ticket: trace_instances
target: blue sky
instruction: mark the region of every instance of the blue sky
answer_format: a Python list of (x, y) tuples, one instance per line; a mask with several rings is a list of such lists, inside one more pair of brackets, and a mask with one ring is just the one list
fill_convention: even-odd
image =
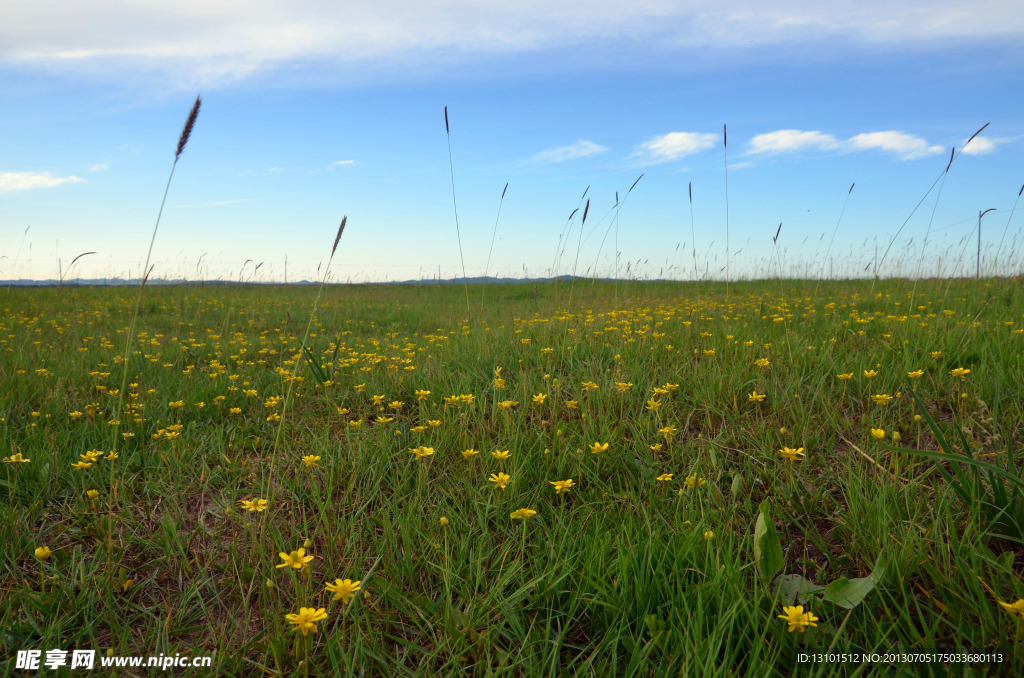
[[(1010, 247), (1024, 217), (1010, 213), (1024, 179), (1023, 20), (1011, 3), (992, 0), (963, 9), (950, 2), (909, 2), (897, 13), (880, 1), (832, 7), (800, 1), (765, 6), (749, 2), (531, 3), (500, 9), (474, 1), (360, 4), (261, 2), (150, 3), (132, 8), (99, 0), (90, 12), (42, 21), (47, 4), (13, 2), (0, 37), (0, 278), (55, 278), (59, 267), (86, 250), (71, 277), (136, 276), (142, 264), (180, 128), (198, 90), (205, 100), (196, 129), (177, 168), (154, 250), (155, 276), (250, 277), (282, 279), (287, 255), (289, 279), (314, 278), (344, 213), (350, 221), (332, 268), (334, 279), (378, 280), (461, 275), (442, 108), (449, 105), (456, 194), (467, 274), (483, 274), (502, 189), (508, 183), (489, 272), (548, 276), (568, 217), (589, 185), (590, 206), (577, 271), (614, 272), (616, 228), (606, 216), (640, 174), (644, 175), (617, 215), (619, 266), (649, 277), (693, 277), (695, 241), (698, 274), (724, 278), (726, 208), (722, 124), (728, 124), (730, 274), (735, 278), (772, 272), (818, 274), (850, 185), (857, 182), (831, 250), (833, 274), (862, 273), (878, 244), (883, 253), (911, 211), (972, 133), (992, 123), (951, 165), (936, 207), (937, 186), (900, 233), (889, 254), (889, 274), (914, 274), (933, 210), (925, 272), (952, 271), (981, 209), (998, 208), (984, 218), (983, 242), (990, 265), (1008, 222), (1002, 260), (1012, 266)], [(571, 273), (581, 235), (578, 212), (558, 272)], [(687, 189), (693, 186), (693, 237)], [(771, 241), (780, 222), (779, 251)]]

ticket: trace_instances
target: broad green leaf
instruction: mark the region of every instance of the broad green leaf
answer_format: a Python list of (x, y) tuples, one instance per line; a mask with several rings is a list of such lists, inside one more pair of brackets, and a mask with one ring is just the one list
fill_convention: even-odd
[(754, 539), (754, 554), (758, 569), (762, 576), (769, 580), (783, 568), (783, 555), (780, 542), (773, 522), (770, 517), (770, 502), (766, 500), (761, 503), (759, 515), (755, 524)]
[(776, 581), (776, 590), (780, 592), (782, 599), (788, 605), (798, 604), (802, 605), (808, 602), (814, 593), (824, 590), (825, 587), (814, 584), (800, 575), (794, 574), (779, 577)]
[(851, 609), (860, 604), (863, 600), (875, 587), (875, 581), (872, 575), (867, 577), (854, 579), (841, 578), (834, 581), (825, 588), (823, 598), (846, 609)]

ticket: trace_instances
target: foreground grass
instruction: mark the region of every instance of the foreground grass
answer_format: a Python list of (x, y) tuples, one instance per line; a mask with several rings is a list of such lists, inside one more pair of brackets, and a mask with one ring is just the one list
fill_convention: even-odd
[[(16, 649), (84, 648), (124, 655), (213, 655), (208, 675), (759, 675), (1017, 675), (1024, 658), (1021, 619), (997, 605), (1024, 597), (1021, 543), (995, 536), (976, 505), (966, 506), (927, 461), (889, 448), (937, 449), (907, 390), (910, 383), (944, 427), (960, 425), (976, 453), (1003, 465), (1024, 434), (1021, 390), (1024, 294), (1019, 282), (734, 283), (726, 299), (723, 287), (649, 283), (577, 284), (571, 302), (564, 286), (491, 286), (468, 319), (461, 287), (326, 288), (307, 342), (320, 367), (308, 367), (301, 349), (315, 288), (147, 288), (135, 347), (126, 367), (121, 356), (135, 292), (121, 289), (17, 289), (6, 292), (0, 349), (0, 411), (4, 456), (20, 453), (29, 463), (6, 463), (0, 482), (0, 642), (11, 673)], [(851, 611), (815, 596), (805, 604), (820, 620), (805, 633), (790, 633), (782, 619), (783, 595), (756, 567), (751, 538), (760, 503), (768, 499), (784, 551), (784, 571), (821, 584), (867, 575), (884, 550), (889, 574)], [(1004, 661), (963, 664), (801, 664), (798, 653), (1000, 653)], [(316, 634), (296, 634), (284, 616), (304, 607), (326, 608)], [(353, 601), (334, 600), (324, 585), (339, 579), (362, 581)], [(280, 555), (303, 548), (313, 559), (306, 568), (283, 567)], [(238, 502), (267, 499), (265, 511), (247, 511)], [(787, 462), (781, 448), (802, 449), (804, 458)], [(574, 487), (559, 495), (551, 483), (572, 478)], [(521, 507), (538, 512), (524, 521), (509, 516)], [(510, 476), (504, 490), (488, 479), (499, 472)], [(44, 561), (32, 555), (42, 545), (53, 551)]]

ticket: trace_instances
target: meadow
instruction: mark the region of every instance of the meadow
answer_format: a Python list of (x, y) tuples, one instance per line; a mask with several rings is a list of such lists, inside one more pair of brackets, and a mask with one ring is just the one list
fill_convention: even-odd
[[(95, 649), (99, 654), (212, 656), (213, 665), (187, 675), (506, 676), (734, 676), (1019, 675), (1024, 661), (1024, 508), (1022, 489), (1024, 294), (1020, 279), (736, 282), (729, 284), (577, 281), (513, 285), (249, 286), (147, 286), (127, 351), (137, 289), (73, 287), (8, 288), (0, 305), (0, 425), (4, 462), (0, 485), (0, 640), (7, 676), (19, 649)], [(816, 653), (854, 655), (846, 662), (799, 662)], [(151, 675), (155, 669), (98, 669), (125, 675)], [(955, 654), (949, 665), (932, 653)]]

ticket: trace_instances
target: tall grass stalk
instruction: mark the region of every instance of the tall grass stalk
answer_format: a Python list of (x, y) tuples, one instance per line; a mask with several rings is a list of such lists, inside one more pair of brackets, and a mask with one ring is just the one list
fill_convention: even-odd
[(468, 289), (468, 279), (466, 275), (463, 252), (461, 244), (461, 236), (458, 218), (453, 166), (450, 138), (450, 130), (447, 106), (445, 106), (444, 111), (446, 130), (446, 136), (449, 154), (451, 185), (452, 183), (453, 204), (460, 257), (464, 281), (466, 303), (467, 309), (467, 322), (470, 322), (470, 307)]
[(831, 249), (833, 243), (837, 233), (854, 187), (855, 185), (855, 181), (850, 187), (834, 231), (822, 262), (822, 266), (818, 281), (816, 283), (814, 293), (816, 295), (821, 281), (824, 277), (824, 271)]
[(726, 298), (728, 298), (730, 278), (730, 248), (729, 225), (729, 204), (728, 181), (727, 144), (727, 126), (723, 123), (723, 151), (725, 178), (726, 217), (726, 286), (725, 290)]
[(1014, 203), (1009, 214), (1007, 224), (1004, 228), (1004, 231), (1000, 240), (999, 245), (996, 250), (996, 256), (991, 275), (998, 276), (999, 272), (998, 267), (998, 258), (1001, 251), (1006, 234), (1008, 230), (1022, 193), (1024, 193), (1024, 186), (1023, 184)]
[(197, 95), (196, 99), (189, 113), (179, 137), (171, 170), (165, 188), (147, 252), (146, 258), (140, 274), (140, 281), (131, 319), (125, 339), (125, 353), (123, 357), (123, 373), (115, 413), (114, 439), (112, 446), (113, 451), (119, 449), (119, 436), (121, 412), (124, 398), (124, 392), (127, 387), (130, 369), (130, 360), (132, 344), (143, 292), (148, 273), (151, 256), (160, 221), (176, 166), (188, 142), (198, 116), (202, 102), (201, 95)]
[[(987, 123), (970, 137), (961, 149), (953, 154), (945, 169), (940, 174), (915, 206), (890, 241), (885, 250), (881, 259), (876, 267), (876, 274), (873, 279), (877, 280), (877, 270), (881, 268), (892, 246), (902, 231), (924, 201), (927, 197), (948, 171), (954, 161), (962, 153), (964, 148), (987, 127), (991, 123)], [(874, 283), (873, 285), (869, 293), (873, 293)]]
[(316, 315), (323, 289), (329, 273), (330, 266), (347, 223), (347, 214), (342, 220), (337, 231), (330, 256), (324, 271), (321, 281), (298, 352), (295, 356), (291, 378), (288, 381), (288, 385), (275, 437), (272, 455), (269, 493), (273, 496), (273, 483), (274, 473), (277, 468), (277, 456), (281, 437), (286, 418), (288, 408), (293, 390), (293, 386), (299, 367), (304, 361), (306, 347), (311, 327)]
[(487, 261), (484, 274), (484, 285), (481, 290), (481, 309), (483, 308), (485, 291), (486, 291), (487, 277), (489, 269), (489, 265), (493, 251), (494, 244), (496, 237), (496, 233), (504, 198), (509, 184), (507, 182), (502, 193), (497, 214)]

